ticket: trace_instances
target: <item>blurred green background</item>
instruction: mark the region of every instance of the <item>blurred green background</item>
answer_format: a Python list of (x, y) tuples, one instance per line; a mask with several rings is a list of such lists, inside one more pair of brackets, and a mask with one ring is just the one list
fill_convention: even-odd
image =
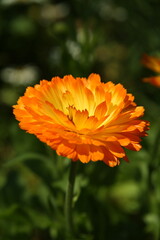
[(65, 239), (64, 231), (65, 227), (64, 218), (64, 202), (66, 186), (70, 161), (56, 155), (51, 149), (31, 135), (20, 129), (12, 113), (12, 106), (24, 92), (26, 87), (38, 83), (40, 79), (49, 79), (57, 75), (61, 77), (67, 74), (86, 78), (92, 72), (101, 74), (102, 81), (112, 81), (116, 83), (122, 83), (128, 91), (135, 95), (136, 103), (144, 106), (146, 110), (144, 119), (151, 121), (151, 129), (148, 136), (142, 141), (143, 149), (139, 152), (128, 151), (130, 163), (122, 162), (120, 166), (114, 168), (110, 168), (102, 162), (83, 164), (79, 162), (75, 190), (74, 224), (78, 235), (77, 239), (92, 240), (136, 240), (160, 240), (160, 167), (159, 163), (160, 153), (160, 89), (142, 82), (142, 78), (151, 76), (155, 74), (142, 66), (140, 60), (143, 53), (160, 57), (160, 0), (154, 0), (116, 1), (110, 0), (65, 0), (61, 1), (41, 0), (1, 0), (0, 5), (0, 166), (0, 239), (5, 240), (61, 240)]

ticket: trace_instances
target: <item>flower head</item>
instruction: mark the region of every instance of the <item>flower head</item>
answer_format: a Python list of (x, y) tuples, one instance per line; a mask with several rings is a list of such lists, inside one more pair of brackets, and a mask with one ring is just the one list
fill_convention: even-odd
[[(160, 59), (155, 57), (147, 56), (149, 55), (144, 54), (142, 58), (142, 63), (148, 68), (159, 74), (160, 74)], [(143, 80), (144, 82), (148, 82), (153, 85), (157, 87), (160, 87), (160, 75), (156, 76), (153, 76), (148, 78), (144, 78)]]
[(70, 158), (74, 161), (79, 160), (84, 163), (91, 161), (96, 161), (100, 160), (112, 167), (119, 164), (122, 158), (127, 161), (127, 157), (123, 148), (139, 151), (141, 147), (140, 142), (142, 137), (147, 135), (146, 133), (149, 123), (139, 119), (143, 114), (145, 108), (137, 106), (132, 95), (127, 93), (125, 88), (120, 84), (114, 85), (112, 82), (102, 83), (98, 74), (92, 74), (87, 78), (75, 78), (70, 75), (62, 77), (54, 77), (51, 81), (43, 80), (38, 84), (33, 87), (28, 87), (23, 97), (19, 98), (17, 105), (14, 106), (14, 113), (18, 121), (21, 128), (32, 134), (35, 134), (39, 139), (47, 144), (60, 155)]

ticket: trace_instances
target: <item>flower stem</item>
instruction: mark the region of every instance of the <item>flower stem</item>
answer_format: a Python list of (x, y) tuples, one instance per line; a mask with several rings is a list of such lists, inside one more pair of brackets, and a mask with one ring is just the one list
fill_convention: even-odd
[(77, 162), (71, 161), (71, 163), (68, 182), (66, 193), (65, 204), (65, 213), (66, 229), (66, 235), (68, 239), (72, 239), (74, 234), (73, 227), (72, 211), (73, 203), (73, 198), (74, 186), (75, 178), (76, 174)]

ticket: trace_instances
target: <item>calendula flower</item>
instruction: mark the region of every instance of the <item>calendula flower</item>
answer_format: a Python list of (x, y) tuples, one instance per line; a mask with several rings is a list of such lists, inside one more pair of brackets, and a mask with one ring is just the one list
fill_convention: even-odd
[[(160, 74), (160, 59), (155, 57), (147, 56), (149, 55), (144, 54), (142, 58), (142, 63), (148, 68), (152, 70), (158, 74)], [(156, 76), (153, 76), (148, 78), (144, 78), (143, 80), (144, 82), (148, 82), (153, 85), (157, 87), (160, 87), (160, 75)]]
[(144, 108), (141, 106), (137, 106), (132, 95), (127, 93), (126, 89), (120, 84), (115, 85), (112, 82), (102, 83), (98, 74), (92, 74), (87, 78), (75, 78), (70, 75), (62, 77), (54, 77), (51, 81), (43, 80), (38, 84), (33, 87), (28, 87), (24, 95), (19, 98), (17, 105), (14, 106), (14, 113), (18, 121), (21, 128), (32, 134), (35, 134), (39, 139), (47, 144), (60, 155), (65, 156), (75, 161), (79, 160), (84, 163), (91, 161), (96, 161), (100, 160), (112, 167), (118, 165), (123, 157), (128, 162), (124, 148), (139, 151), (141, 147), (140, 143), (141, 137), (146, 136), (146, 131), (148, 128), (149, 122), (138, 119), (144, 114)]

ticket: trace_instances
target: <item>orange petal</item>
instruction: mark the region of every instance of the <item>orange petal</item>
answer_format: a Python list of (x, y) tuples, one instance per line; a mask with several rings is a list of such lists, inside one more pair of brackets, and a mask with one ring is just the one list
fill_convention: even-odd
[(106, 102), (103, 102), (97, 106), (95, 110), (94, 114), (96, 118), (100, 119), (106, 114), (107, 108)]
[(146, 54), (144, 54), (142, 58), (142, 62), (145, 66), (154, 71), (158, 73), (160, 73), (160, 59), (155, 57), (150, 56)]
[(160, 76), (154, 76), (156, 77), (143, 78), (143, 81), (146, 82), (147, 82), (157, 87), (160, 87)]
[(89, 75), (87, 83), (89, 88), (91, 91), (95, 90), (96, 87), (101, 84), (101, 80), (99, 74), (95, 74), (93, 73)]

